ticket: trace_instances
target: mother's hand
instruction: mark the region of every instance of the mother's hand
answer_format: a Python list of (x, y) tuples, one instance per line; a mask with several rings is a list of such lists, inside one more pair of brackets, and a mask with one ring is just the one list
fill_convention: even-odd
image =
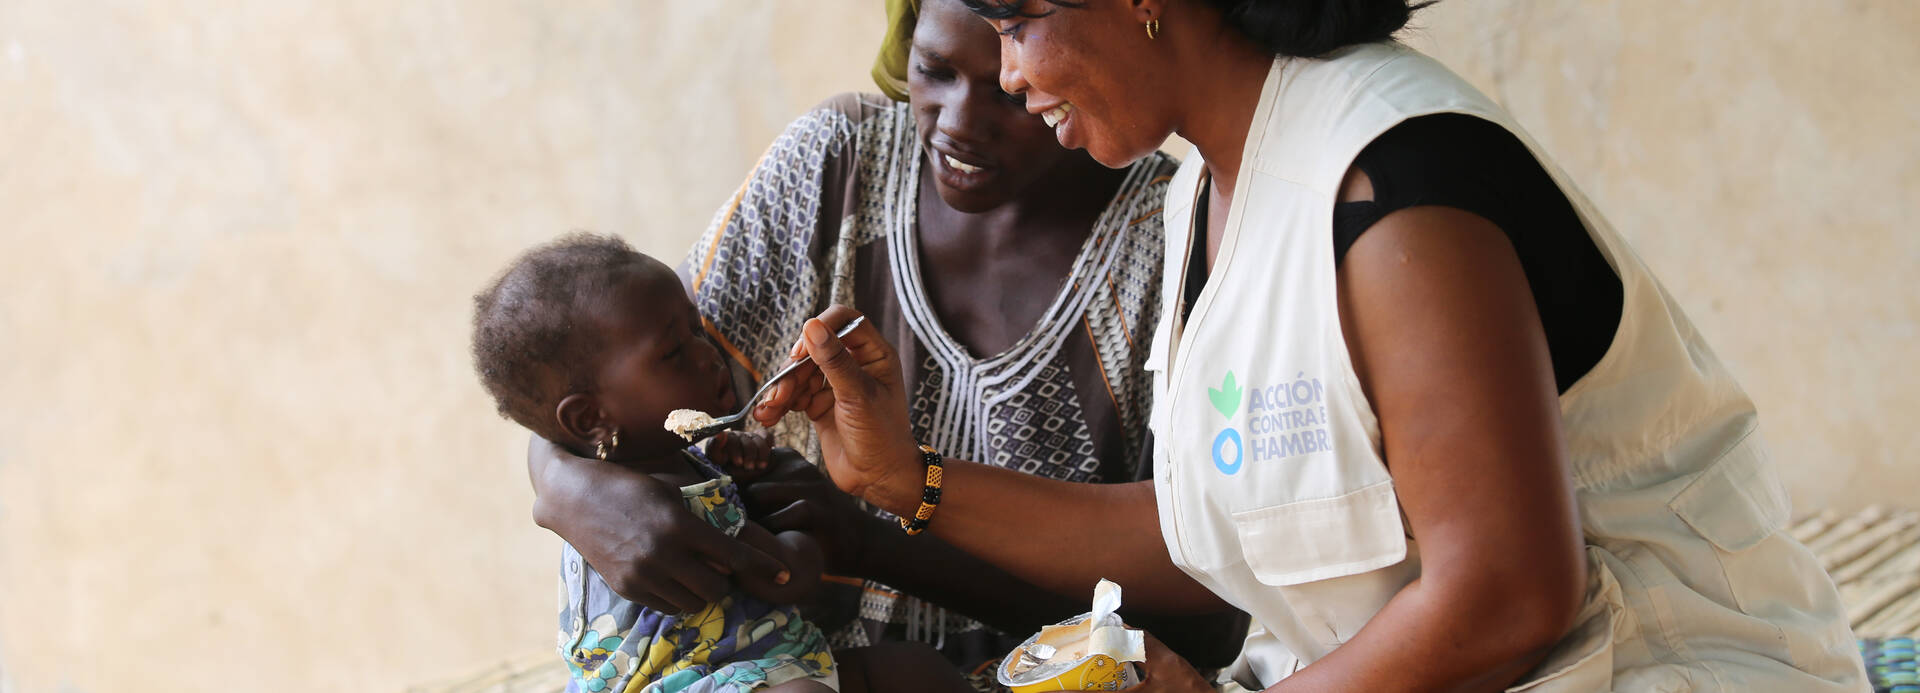
[(762, 424), (770, 426), (788, 411), (803, 411), (812, 421), (820, 439), (823, 462), (832, 481), (844, 491), (863, 498), (897, 515), (910, 515), (918, 504), (924, 477), (918, 450), (910, 427), (902, 368), (896, 351), (869, 322), (839, 339), (832, 336), (837, 327), (858, 318), (860, 313), (846, 306), (835, 306), (805, 324), (802, 338), (791, 353), (795, 359), (805, 355), (813, 362), (777, 384), (752, 413)]
[(731, 592), (730, 575), (758, 575), (778, 583), (786, 568), (778, 560), (728, 535), (690, 512), (679, 489), (641, 473), (612, 464), (573, 457), (558, 446), (535, 436), (528, 452), (536, 498), (533, 513), (536, 524), (555, 532), (575, 548), (616, 594), (659, 612), (695, 612)]
[(859, 507), (852, 498), (838, 489), (813, 465), (801, 459), (799, 464), (780, 465), (768, 475), (743, 488), (744, 497), (755, 520), (772, 532), (801, 531), (813, 536), (823, 550), (828, 573), (845, 576), (866, 576), (866, 559), (877, 535), (889, 530), (889, 525), (875, 515)]

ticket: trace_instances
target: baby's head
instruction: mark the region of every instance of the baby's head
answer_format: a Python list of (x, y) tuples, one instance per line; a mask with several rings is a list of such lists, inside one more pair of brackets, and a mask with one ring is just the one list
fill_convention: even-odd
[(580, 455), (593, 455), (600, 444), (608, 445), (608, 459), (641, 459), (663, 455), (686, 445), (685, 441), (662, 427), (668, 412), (680, 408), (729, 413), (737, 404), (726, 360), (705, 336), (698, 315), (676, 274), (664, 264), (637, 252), (616, 237), (574, 233), (526, 252), (475, 298), (472, 348), (478, 373), (502, 415)]

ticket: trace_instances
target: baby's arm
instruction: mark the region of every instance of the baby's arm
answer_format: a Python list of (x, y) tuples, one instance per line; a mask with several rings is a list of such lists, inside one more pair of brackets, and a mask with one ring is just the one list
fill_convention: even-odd
[(735, 574), (736, 584), (750, 595), (777, 604), (794, 604), (807, 600), (819, 585), (824, 565), (823, 553), (812, 537), (797, 531), (782, 532), (777, 535), (749, 520), (741, 528), (736, 537), (744, 543), (773, 557), (787, 566), (788, 579), (783, 583), (776, 582), (777, 576), (760, 571), (743, 571)]

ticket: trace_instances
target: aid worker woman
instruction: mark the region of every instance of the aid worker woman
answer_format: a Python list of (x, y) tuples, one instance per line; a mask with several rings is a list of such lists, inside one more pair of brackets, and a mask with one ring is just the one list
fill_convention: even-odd
[[(1835, 589), (1809, 552), (1780, 531), (1789, 511), (1748, 398), (1639, 259), (1503, 110), (1432, 60), (1390, 40), (1412, 11), (1403, 0), (968, 0), (1002, 34), (1002, 86), (1054, 126), (1059, 140), (1113, 167), (1150, 153), (1173, 131), (1196, 146), (1168, 191), (1165, 301), (1147, 365), (1155, 374), (1153, 482), (1103, 487), (1073, 486), (952, 459), (932, 475), (910, 437), (896, 354), (870, 329), (833, 341), (827, 328), (852, 318), (841, 308), (808, 325), (801, 345), (826, 375), (784, 383), (756, 416), (804, 410), (818, 429), (829, 474), (840, 487), (903, 517), (928, 516), (927, 531), (1034, 583), (1065, 594), (1085, 594), (1100, 576), (1124, 585), (1128, 602), (1159, 610), (1241, 607), (1263, 625), (1246, 643), (1240, 682), (1269, 690), (1858, 691), (1867, 687)], [(1149, 690), (1205, 690), (1205, 681), (1158, 647), (1147, 665)]]

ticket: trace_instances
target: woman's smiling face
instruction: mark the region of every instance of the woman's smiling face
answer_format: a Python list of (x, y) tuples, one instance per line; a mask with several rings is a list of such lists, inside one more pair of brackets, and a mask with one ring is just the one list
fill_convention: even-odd
[(1148, 38), (1144, 22), (1159, 16), (1158, 3), (1137, 5), (1126, 0), (1089, 0), (1080, 6), (1062, 7), (1043, 0), (971, 0), (1000, 35), (1000, 85), (1006, 92), (1025, 96), (1027, 109), (1051, 125), (1061, 146), (1086, 150), (1094, 159), (1112, 168), (1126, 165), (1154, 152), (1173, 131), (1173, 119), (1163, 103), (1166, 93), (1163, 75), (1167, 40)]
[(958, 212), (980, 213), (1010, 202), (1074, 154), (1057, 145), (1047, 124), (1027, 111), (1020, 97), (1007, 95), (998, 84), (1001, 72), (997, 44), (992, 29), (958, 0), (927, 0), (920, 5), (909, 57), (908, 96), (917, 121), (917, 134), (925, 151), (938, 194)]

